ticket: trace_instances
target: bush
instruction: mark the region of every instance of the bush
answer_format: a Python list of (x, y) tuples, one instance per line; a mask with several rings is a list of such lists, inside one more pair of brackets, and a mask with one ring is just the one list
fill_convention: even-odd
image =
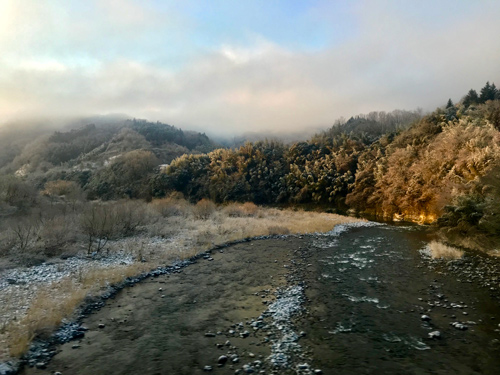
[(121, 236), (130, 236), (137, 232), (140, 227), (145, 225), (153, 219), (150, 212), (149, 213), (147, 204), (141, 201), (120, 201), (115, 204), (113, 208), (114, 224), (114, 234)]
[(270, 235), (285, 235), (290, 233), (290, 231), (287, 227), (276, 225), (275, 226), (271, 226), (268, 228), (269, 234)]
[(75, 226), (74, 217), (63, 216), (59, 216), (44, 221), (40, 233), (40, 239), (43, 246), (43, 251), (46, 256), (54, 256), (61, 255), (65, 244), (75, 240), (75, 234), (76, 230)]
[(201, 199), (195, 206), (193, 211), (195, 218), (206, 220), (216, 211), (216, 205), (211, 201), (207, 199)]
[(160, 199), (153, 200), (151, 204), (154, 210), (156, 210), (160, 215), (164, 217), (181, 216), (186, 216), (189, 210), (189, 203), (183, 198), (175, 194), (174, 194), (169, 197)]
[(459, 259), (463, 257), (464, 252), (460, 250), (453, 247), (448, 246), (442, 243), (435, 241), (433, 241), (428, 244), (430, 252), (432, 258), (439, 258), (451, 260), (452, 259)]
[(223, 210), (224, 213), (231, 217), (252, 217), (256, 216), (259, 210), (258, 206), (251, 202), (247, 202), (242, 204), (235, 203), (231, 203), (226, 206)]
[(88, 254), (91, 254), (94, 243), (96, 247), (95, 252), (98, 253), (105, 247), (108, 241), (114, 233), (116, 225), (116, 218), (113, 212), (108, 205), (100, 204), (90, 204), (84, 211), (81, 221), (81, 229), (88, 238)]

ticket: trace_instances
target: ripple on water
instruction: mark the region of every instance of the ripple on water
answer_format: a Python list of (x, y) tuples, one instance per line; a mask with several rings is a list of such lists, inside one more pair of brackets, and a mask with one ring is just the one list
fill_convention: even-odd
[(432, 349), (419, 339), (413, 336), (404, 336), (406, 335), (399, 336), (392, 332), (388, 332), (381, 335), (383, 340), (390, 343), (403, 343), (407, 347), (412, 349), (421, 350), (427, 350)]
[(347, 294), (343, 294), (343, 296), (350, 300), (351, 302), (360, 303), (366, 302), (370, 303), (379, 304), (379, 299), (377, 298), (372, 298), (367, 296), (363, 296), (359, 297), (353, 296)]

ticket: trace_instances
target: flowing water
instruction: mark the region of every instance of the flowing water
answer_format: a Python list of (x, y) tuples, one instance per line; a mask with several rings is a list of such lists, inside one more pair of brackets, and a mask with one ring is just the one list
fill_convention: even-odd
[[(500, 312), (498, 301), (491, 298), (488, 292), (454, 276), (445, 274), (446, 266), (443, 262), (430, 268), (429, 261), (423, 258), (427, 237), (418, 227), (397, 227), (386, 225), (353, 229), (337, 237), (325, 236), (313, 242), (315, 249), (312, 253), (316, 264), (316, 279), (310, 283), (311, 315), (305, 324), (317, 367), (321, 367), (326, 374), (500, 374), (499, 332)], [(429, 333), (439, 331), (440, 339), (434, 334)]]
[(153, 278), (122, 292), (104, 308), (82, 321), (90, 329), (83, 340), (63, 345), (45, 370), (26, 368), (26, 375), (59, 371), (64, 374), (194, 374), (210, 372), (216, 374), (260, 373), (271, 374), (500, 374), (500, 306), (491, 291), (448, 271), (450, 264), (430, 261), (423, 250), (429, 239), (425, 231), (418, 227), (398, 227), (386, 225), (371, 225), (359, 227), (339, 227), (331, 234), (259, 241), (240, 244), (212, 254), (212, 258), (187, 267), (182, 273)]

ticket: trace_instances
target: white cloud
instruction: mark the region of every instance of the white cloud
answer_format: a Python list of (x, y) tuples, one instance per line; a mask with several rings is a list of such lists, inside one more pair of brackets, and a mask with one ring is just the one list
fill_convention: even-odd
[[(497, 21), (500, 10), (500, 5), (488, 5), (486, 12), (453, 13), (454, 2), (450, 3), (450, 17), (442, 8), (436, 9), (427, 2), (427, 12), (435, 12), (434, 18), (442, 18), (440, 22), (427, 18), (422, 11), (411, 14), (393, 3), (366, 1), (356, 9), (357, 33), (343, 43), (310, 52), (287, 49), (261, 36), (255, 36), (254, 44), (224, 43), (217, 50), (197, 50), (192, 59), (174, 70), (158, 49), (156, 59), (144, 59), (141, 53), (128, 53), (127, 42), (136, 41), (135, 49), (144, 41), (149, 56), (155, 56), (156, 40), (151, 35), (163, 23), (179, 23), (180, 17), (173, 12), (153, 14), (150, 8), (139, 7), (136, 2), (108, 1), (99, 3), (100, 14), (84, 12), (86, 17), (93, 14), (101, 20), (97, 24), (76, 19), (69, 11), (44, 9), (35, 2), (6, 1), (0, 8), (0, 21), (7, 20), (6, 14), (23, 18), (26, 28), (14, 32), (0, 22), (0, 102), (0, 115), (4, 119), (31, 114), (55, 115), (125, 113), (131, 116), (164, 121), (175, 125), (216, 132), (238, 133), (248, 131), (293, 131), (309, 127), (328, 126), (337, 118), (378, 110), (433, 108), (446, 102), (448, 97), (457, 100), (471, 88), (478, 88), (488, 80), (498, 79), (500, 71), (500, 25)], [(73, 27), (60, 29), (60, 23), (67, 24), (75, 21)], [(66, 35), (61, 35), (61, 30), (70, 30)], [(34, 5), (24, 7), (20, 3)]]

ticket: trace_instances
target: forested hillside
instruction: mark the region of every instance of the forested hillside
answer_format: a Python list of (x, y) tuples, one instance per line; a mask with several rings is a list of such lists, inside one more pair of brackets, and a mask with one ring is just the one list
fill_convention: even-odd
[(126, 120), (104, 125), (89, 125), (67, 131), (50, 132), (41, 130), (30, 138), (29, 134), (12, 132), (2, 138), (4, 145), (0, 154), (2, 178), (0, 186), (2, 212), (21, 212), (40, 191), (47, 196), (61, 196), (103, 200), (164, 197), (176, 190), (193, 202), (206, 198), (218, 203), (250, 201), (259, 204), (304, 205), (342, 213), (348, 212), (387, 219), (408, 220), (424, 223), (437, 223), (451, 242), (467, 238), (469, 247), (492, 247), (495, 239), (500, 236), (499, 208), (496, 203), (500, 197), (500, 95), (495, 85), (488, 83), (478, 92), (471, 90), (456, 104), (449, 100), (446, 105), (425, 116), (419, 111), (374, 112), (335, 122), (331, 128), (317, 134), (307, 141), (288, 144), (275, 140), (268, 140), (248, 143), (238, 148), (215, 148), (214, 144), (205, 134), (183, 131), (169, 125), (138, 120)]
[[(185, 154), (208, 152), (215, 148), (214, 143), (204, 134), (182, 130), (166, 124), (133, 119), (100, 125), (91, 124), (66, 131), (55, 131), (44, 128), (32, 132), (9, 130), (0, 138), (3, 146), (0, 155), (0, 171), (4, 176), (14, 175), (18, 177), (18, 183), (23, 182), (32, 188), (43, 190), (46, 184), (55, 181), (73, 182), (76, 188), (86, 193), (90, 199), (140, 198), (148, 197), (148, 179), (158, 165), (169, 163), (175, 158)], [(4, 185), (13, 180), (5, 177)]]
[(194, 201), (207, 197), (217, 202), (250, 201), (261, 204), (318, 204), (324, 208), (344, 212), (348, 210), (389, 219), (409, 220), (427, 223), (437, 222), (450, 241), (468, 237), (468, 245), (474, 247), (489, 247), (493, 239), (500, 235), (500, 224), (497, 205), (500, 185), (500, 94), (495, 85), (488, 82), (479, 92), (471, 89), (458, 104), (448, 100), (447, 105), (423, 117), (417, 112), (395, 111), (391, 113), (373, 113), (337, 122), (334, 126), (309, 140), (288, 146), (274, 141), (248, 143), (238, 149), (221, 149), (199, 155), (184, 155), (174, 160), (168, 168), (154, 177), (151, 182), (152, 195), (161, 196), (172, 190), (179, 191)]

